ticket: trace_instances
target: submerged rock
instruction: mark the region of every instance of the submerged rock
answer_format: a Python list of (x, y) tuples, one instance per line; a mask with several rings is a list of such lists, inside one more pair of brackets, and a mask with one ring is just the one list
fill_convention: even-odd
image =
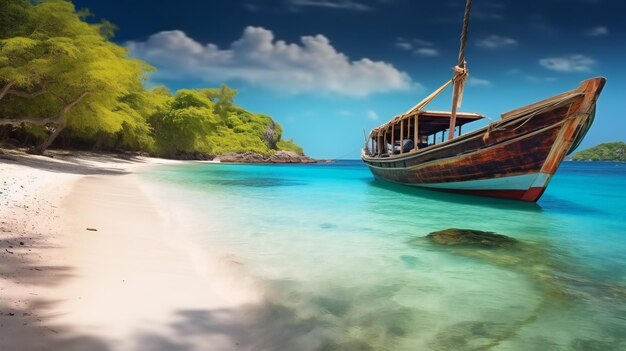
[[(513, 336), (526, 325), (535, 322), (546, 311), (557, 309), (561, 306), (568, 306), (576, 300), (587, 301), (594, 299), (626, 301), (626, 287), (618, 282), (606, 281), (591, 276), (570, 258), (568, 253), (550, 243), (539, 243), (515, 239), (502, 234), (470, 229), (452, 228), (431, 233), (426, 236), (413, 239), (410, 244), (467, 258), (519, 273), (536, 287), (541, 297), (536, 306), (526, 318), (512, 320), (506, 323), (498, 324), (476, 321), (464, 321), (447, 328), (442, 329), (430, 346), (435, 350), (466, 349), (490, 349)], [(596, 340), (577, 340), (573, 349), (601, 349), (605, 344), (597, 344)]]
[[(618, 282), (604, 280), (591, 276), (570, 258), (568, 253), (557, 247), (548, 243), (538, 243), (519, 240), (501, 234), (476, 230), (453, 228), (430, 233), (426, 236), (413, 239), (410, 243), (417, 246), (426, 246), (431, 250), (435, 248), (442, 251), (476, 260), (522, 274), (542, 292), (543, 297), (535, 311), (525, 320), (518, 321), (510, 325), (511, 333), (522, 326), (535, 320), (540, 313), (548, 306), (553, 306), (556, 301), (572, 301), (576, 299), (581, 299), (585, 300), (594, 299), (626, 301), (626, 287)], [(486, 340), (495, 337), (487, 335)], [(504, 340), (504, 336), (494, 338)]]
[(452, 228), (430, 233), (425, 237), (434, 243), (442, 245), (476, 246), (487, 248), (511, 247), (517, 244), (518, 240), (504, 235), (478, 230)]

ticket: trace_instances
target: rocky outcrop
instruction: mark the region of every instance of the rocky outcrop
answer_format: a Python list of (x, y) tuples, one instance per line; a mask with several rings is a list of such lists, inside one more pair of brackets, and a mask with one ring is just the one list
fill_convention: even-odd
[(282, 164), (291, 163), (315, 163), (315, 160), (307, 156), (299, 155), (292, 151), (279, 151), (269, 156), (251, 152), (239, 153), (227, 153), (215, 156), (214, 160), (227, 163), (278, 163)]

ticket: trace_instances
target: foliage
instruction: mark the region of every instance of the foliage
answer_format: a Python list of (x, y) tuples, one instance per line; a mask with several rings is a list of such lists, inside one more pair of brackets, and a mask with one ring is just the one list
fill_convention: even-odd
[[(0, 31), (0, 80), (4, 87), (11, 87), (0, 108), (1, 115), (11, 118), (27, 116), (32, 120), (43, 119), (52, 124), (56, 131), (68, 125), (77, 134), (117, 133), (125, 126), (138, 130), (146, 129), (136, 123), (143, 123), (128, 106), (122, 106), (120, 101), (123, 97), (143, 91), (142, 79), (149, 67), (141, 61), (130, 59), (126, 49), (109, 41), (101, 32), (110, 33), (109, 24), (90, 25), (83, 20), (84, 13), (78, 12), (70, 2), (59, 0), (49, 0), (33, 5), (29, 2), (11, 1), (1, 8), (0, 21), (9, 26)], [(4, 12), (17, 10), (18, 16), (10, 16)], [(35, 93), (39, 95), (26, 96)]]
[(282, 140), (278, 142), (278, 149), (288, 151), (292, 151), (300, 155), (304, 155), (304, 151), (303, 151), (302, 147), (299, 146), (291, 139), (287, 140)]
[[(174, 97), (156, 112), (149, 120), (154, 132), (158, 154), (164, 156), (174, 156), (178, 153), (191, 153), (198, 152), (215, 155), (230, 152), (245, 152), (249, 151), (267, 155), (280, 149), (277, 145), (280, 141), (283, 129), (268, 116), (249, 112), (235, 105), (234, 98), (236, 91), (224, 85), (218, 89), (179, 90)], [(290, 147), (299, 147), (288, 143), (284, 143)]]
[(573, 160), (578, 161), (603, 161), (626, 162), (626, 143), (622, 142), (612, 142), (608, 143), (604, 143), (577, 153), (573, 156)]
[(151, 116), (150, 120), (158, 146), (158, 152), (168, 156), (172, 156), (179, 152), (209, 152), (209, 147), (207, 143), (206, 136), (216, 125), (219, 121), (215, 115), (213, 110), (214, 104), (211, 100), (199, 91), (189, 90), (184, 89), (177, 92), (173, 98)]
[(28, 135), (27, 141), (39, 142), (42, 151), (59, 135), (64, 145), (99, 150), (141, 150), (163, 156), (175, 156), (179, 153), (197, 153), (214, 154), (251, 151), (267, 155), (279, 150), (291, 150), (302, 154), (302, 149), (290, 141), (282, 141), (282, 128), (268, 116), (249, 112), (237, 106), (234, 101), (237, 91), (227, 86), (197, 90), (183, 89), (173, 94), (162, 85), (147, 91), (143, 84), (147, 73), (154, 69), (142, 61), (130, 58), (126, 49), (110, 41), (116, 27), (108, 21), (94, 24), (87, 23), (88, 11), (77, 11), (71, 2), (62, 0), (1, 0), (0, 5), (0, 93), (0, 125), (13, 125), (16, 136)]

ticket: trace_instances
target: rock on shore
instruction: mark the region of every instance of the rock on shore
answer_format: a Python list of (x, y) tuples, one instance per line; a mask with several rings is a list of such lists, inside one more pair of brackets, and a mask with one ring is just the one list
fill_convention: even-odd
[(227, 153), (215, 156), (214, 160), (229, 163), (314, 163), (318, 161), (307, 156), (299, 155), (292, 151), (278, 151), (275, 153), (268, 156), (252, 152), (238, 153)]

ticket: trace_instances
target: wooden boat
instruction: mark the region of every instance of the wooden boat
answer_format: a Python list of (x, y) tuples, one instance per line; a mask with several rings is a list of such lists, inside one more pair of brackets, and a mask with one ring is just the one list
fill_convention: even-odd
[[(539, 102), (502, 114), (501, 119), (473, 132), (462, 134), (462, 125), (482, 119), (482, 115), (474, 113), (457, 113), (456, 109), (460, 102), (467, 73), (464, 57), (464, 41), (466, 37), (470, 0), (468, 0), (462, 35), (459, 63), (455, 68), (456, 72), (452, 79), (409, 111), (372, 130), (362, 152), (362, 159), (376, 178), (396, 183), (447, 191), (535, 202), (541, 197), (564, 157), (576, 149), (589, 129), (595, 117), (596, 102), (606, 80), (601, 77), (593, 78), (582, 82), (578, 88)], [(449, 84), (454, 84), (452, 112), (429, 111), (422, 109)], [(443, 141), (447, 130), (449, 140)]]
[[(594, 78), (585, 81), (576, 89), (539, 102), (503, 114), (502, 119), (485, 127), (441, 143), (435, 143), (438, 135), (443, 136), (448, 127), (450, 113), (442, 112), (420, 111), (400, 116), (389, 123), (373, 130), (370, 135), (372, 148), (366, 147), (362, 153), (362, 158), (376, 178), (403, 184), (457, 192), (535, 202), (540, 198), (564, 157), (575, 149), (584, 137), (594, 119), (596, 102), (605, 82), (605, 78)], [(460, 112), (457, 116), (459, 134), (462, 125), (484, 118), (478, 114)], [(400, 148), (400, 140), (419, 140), (410, 150)]]

